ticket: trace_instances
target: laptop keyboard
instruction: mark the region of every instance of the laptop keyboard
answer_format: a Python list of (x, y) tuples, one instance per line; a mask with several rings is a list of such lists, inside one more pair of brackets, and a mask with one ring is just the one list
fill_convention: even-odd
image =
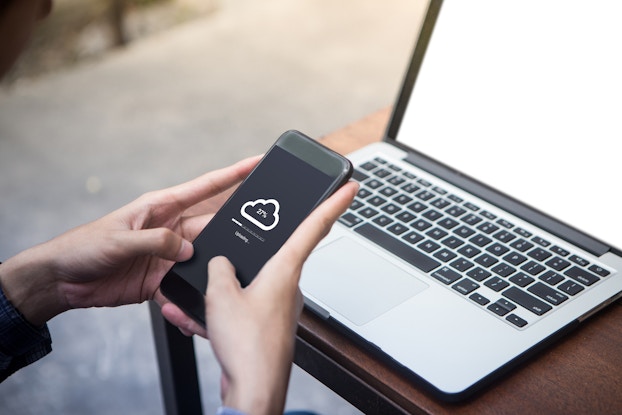
[(574, 253), (571, 248), (552, 242), (537, 234), (537, 230), (516, 226), (511, 219), (501, 217), (483, 208), (476, 202), (470, 201), (447, 190), (450, 186), (435, 184), (430, 179), (421, 177), (404, 165), (387, 161), (387, 157), (376, 157), (355, 167), (353, 178), (360, 183), (360, 191), (347, 212), (338, 221), (417, 268), (455, 293), (518, 329), (525, 328), (563, 304), (579, 295), (611, 273), (603, 266)]

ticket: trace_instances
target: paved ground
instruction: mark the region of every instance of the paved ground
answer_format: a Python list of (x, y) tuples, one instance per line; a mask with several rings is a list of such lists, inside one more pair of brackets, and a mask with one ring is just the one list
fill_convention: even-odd
[[(252, 154), (261, 153), (284, 129), (297, 128), (316, 138), (393, 102), (412, 44), (424, 0), (354, 1), (223, 0), (220, 12), (141, 41), (103, 59), (33, 81), (19, 83), (0, 93), (0, 258), (6, 258), (27, 247), (50, 238), (71, 227), (100, 216), (148, 191), (177, 183)], [(50, 322), (55, 350), (50, 356), (15, 375), (0, 386), (0, 414), (162, 414), (157, 370), (146, 304), (115, 309), (93, 309), (68, 312)], [(305, 408), (328, 414), (351, 414), (357, 411), (295, 367), (288, 399), (288, 408)], [(196, 339), (205, 411), (211, 414), (218, 403), (218, 370), (206, 341)]]

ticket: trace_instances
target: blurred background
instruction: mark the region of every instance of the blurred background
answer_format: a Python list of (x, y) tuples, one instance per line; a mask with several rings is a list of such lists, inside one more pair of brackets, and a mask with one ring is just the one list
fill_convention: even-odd
[[(254, 154), (262, 153), (285, 130), (294, 128), (318, 138), (393, 103), (407, 63), (426, 0), (298, 0), (55, 0), (55, 11), (38, 28), (28, 50), (0, 88), (0, 261), (79, 224), (95, 219), (149, 191), (173, 185)], [(70, 311), (49, 322), (55, 352), (0, 384), (0, 414), (163, 414), (156, 360), (147, 304), (114, 308)], [(325, 414), (355, 414), (359, 412), (298, 368), (294, 366), (286, 408), (310, 409)], [(214, 412), (219, 403), (219, 370), (206, 340), (195, 339), (205, 414)]]

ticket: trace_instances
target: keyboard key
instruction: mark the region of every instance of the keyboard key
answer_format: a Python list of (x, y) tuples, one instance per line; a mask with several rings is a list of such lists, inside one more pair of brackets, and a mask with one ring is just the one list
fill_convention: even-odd
[(443, 216), (442, 213), (432, 209), (429, 209), (422, 215), (423, 217), (432, 221), (435, 221)]
[(458, 225), (458, 222), (452, 219), (448, 218), (443, 218), (445, 219), (442, 219), (437, 223), (441, 226), (447, 229), (451, 229)]
[(365, 181), (365, 186), (370, 188), (372, 189), (376, 189), (382, 186), (383, 184), (382, 182), (376, 179), (372, 179), (366, 182)]
[(475, 280), (480, 282), (483, 281), (492, 275), (491, 273), (479, 267), (473, 269), (467, 273), (467, 275)]
[(429, 191), (425, 190), (416, 195), (418, 198), (424, 201), (427, 201), (435, 197), (435, 194)]
[(522, 263), (528, 259), (524, 256), (516, 252), (511, 252), (502, 258), (504, 259), (504, 260), (516, 266), (520, 265)]
[(502, 279), (497, 277), (493, 277), (493, 278), (487, 280), (484, 284), (485, 285), (491, 289), (497, 292), (498, 292), (507, 287), (510, 285), (507, 281), (502, 280)]
[(357, 194), (357, 197), (363, 199), (371, 195), (372, 193), (372, 192), (364, 188), (360, 188)]
[(388, 231), (396, 235), (400, 235), (407, 231), (408, 227), (399, 223), (395, 223), (387, 228)]
[(355, 199), (350, 206), (349, 209), (354, 210), (355, 210), (363, 206), (363, 203), (360, 201)]
[(430, 274), (436, 279), (447, 285), (451, 284), (460, 279), (460, 275), (456, 272), (445, 266)]
[(571, 265), (569, 264), (572, 264), (568, 261), (559, 257), (553, 257), (553, 258), (546, 262), (545, 264), (550, 267), (557, 271), (561, 271)]
[(382, 216), (376, 217), (373, 221), (373, 222), (382, 227), (386, 226), (392, 223), (393, 221), (394, 220), (385, 215), (380, 215)]
[(408, 208), (416, 213), (418, 213), (426, 209), (427, 207), (426, 205), (419, 202), (415, 202), (407, 206)]
[(530, 261), (521, 267), (521, 269), (532, 275), (537, 275), (545, 270), (546, 268), (540, 264), (534, 261)]
[(476, 245), (480, 247), (483, 247), (492, 242), (492, 239), (480, 234), (473, 236), (469, 241)]
[(479, 217), (473, 214), (469, 214), (469, 215), (464, 216), (461, 220), (466, 223), (473, 226), (480, 222), (481, 222), (482, 219)]
[(473, 263), (463, 258), (458, 258), (449, 265), (451, 266), (459, 271), (464, 272), (473, 267), (474, 265)]
[(412, 201), (412, 198), (406, 195), (402, 194), (399, 195), (393, 198), (393, 200), (401, 205), (404, 205), (409, 202)]
[(533, 244), (523, 239), (519, 239), (510, 244), (511, 247), (521, 252), (525, 252), (530, 249), (534, 246)]
[(464, 205), (466, 208), (474, 212), (479, 210), (480, 208), (476, 205), (475, 205), (470, 202), (466, 202)]
[(493, 214), (487, 211), (481, 211), (480, 214), (490, 220), (492, 220), (496, 219), (496, 215)]
[(512, 274), (516, 271), (516, 269), (504, 263), (500, 263), (500, 264), (494, 266), (491, 270), (498, 275), (505, 278)]
[(525, 238), (529, 238), (533, 235), (531, 233), (524, 229), (519, 227), (519, 228), (514, 229), (514, 232), (521, 236)]
[(506, 317), (506, 321), (510, 322), (511, 323), (520, 328), (525, 327), (528, 323), (528, 322), (520, 317), (514, 314), (510, 314)]
[(418, 219), (420, 220), (416, 220), (409, 225), (420, 231), (423, 231), (427, 229), (432, 226), (431, 223), (428, 222), (422, 219)]
[(392, 174), (391, 171), (390, 171), (386, 169), (379, 169), (375, 171), (374, 174), (375, 175), (380, 178), (385, 178), (391, 175)]
[(569, 255), (569, 252), (566, 250), (558, 246), (553, 246), (551, 249), (551, 251), (560, 256), (565, 257)]
[(450, 236), (442, 241), (443, 245), (444, 245), (452, 249), (456, 249), (465, 243), (462, 240), (458, 238), (453, 236)]
[(541, 248), (537, 247), (536, 248), (530, 251), (527, 255), (536, 260), (541, 262), (549, 258), (552, 254), (549, 252)]
[(405, 182), (406, 179), (402, 178), (404, 177), (397, 176), (395, 176), (388, 180), (389, 183), (393, 185), (398, 186)]
[(473, 258), (473, 257), (481, 252), (480, 250), (476, 248), (471, 245), (465, 245), (458, 250), (458, 252), (468, 258)]
[(454, 206), (446, 210), (446, 212), (450, 215), (454, 217), (458, 217), (465, 213), (466, 211), (465, 209), (458, 206)]
[(393, 204), (388, 204), (383, 207), (382, 208), (383, 211), (387, 213), (392, 215), (399, 211), (400, 209), (399, 207)]
[(362, 219), (351, 213), (346, 213), (339, 218), (339, 222), (345, 225), (345, 226), (352, 227), (359, 224), (362, 220)]
[(543, 281), (552, 286), (556, 285), (563, 281), (564, 277), (560, 275), (553, 271), (549, 270), (550, 271), (547, 271), (538, 278)]
[(468, 297), (470, 299), (478, 304), (483, 306), (489, 303), (491, 301), (490, 300), (480, 294), (476, 293), (475, 293)]
[(453, 289), (460, 293), (460, 294), (467, 295), (471, 293), (475, 290), (481, 286), (468, 278), (464, 278), (457, 283), (452, 286)]
[(499, 261), (494, 257), (488, 254), (485, 253), (475, 259), (475, 262), (485, 267), (489, 267), (493, 265)]
[(510, 249), (503, 245), (498, 243), (494, 243), (486, 248), (486, 252), (487, 251), (497, 256), (500, 256), (504, 254), (509, 251), (509, 250)]
[(397, 220), (399, 220), (404, 223), (406, 224), (410, 222), (415, 219), (416, 216), (406, 211), (403, 211), (395, 216)]
[(584, 289), (584, 287), (579, 284), (572, 281), (567, 281), (563, 283), (557, 288), (561, 291), (572, 296), (576, 295)]
[(386, 249), (390, 252), (416, 267), (424, 272), (429, 272), (438, 267), (441, 263), (427, 256), (427, 255), (396, 239), (388, 235), (383, 231), (369, 224), (364, 224), (354, 229), (356, 232), (362, 235)]
[(425, 233), (427, 234), (426, 235), (436, 240), (439, 240), (444, 237), (448, 235), (448, 232), (445, 231), (438, 228), (434, 228)]
[(362, 216), (366, 218), (370, 218), (378, 214), (378, 211), (375, 210), (369, 207), (366, 207), (366, 208), (359, 210), (358, 213)]
[(592, 264), (588, 269), (601, 277), (605, 277), (609, 275), (610, 273), (609, 271), (595, 264)]
[(539, 316), (544, 314), (552, 309), (552, 307), (546, 303), (522, 290), (516, 287), (511, 287), (503, 292), (502, 295), (514, 302), (525, 308), (531, 312)]
[(470, 228), (466, 226), (460, 226), (460, 227), (454, 230), (453, 232), (460, 237), (465, 239), (471, 236), (476, 232)]
[(531, 240), (539, 245), (544, 247), (548, 247), (550, 244), (550, 242), (540, 237), (537, 236), (531, 239)]
[(391, 187), (385, 187), (379, 191), (379, 193), (387, 197), (390, 197), (394, 195), (399, 192), (397, 190)]
[(490, 234), (498, 230), (499, 228), (498, 226), (494, 225), (489, 222), (485, 222), (485, 223), (478, 226), (477, 229), (487, 234)]
[(543, 299), (551, 304), (558, 306), (569, 298), (567, 296), (549, 287), (542, 283), (539, 282), (535, 284), (528, 288), (528, 291)]
[(412, 183), (408, 183), (401, 188), (402, 190), (408, 193), (412, 193), (418, 190), (420, 190), (420, 187)]
[(503, 316), (510, 312), (510, 310), (506, 309), (496, 302), (496, 303), (491, 304), (486, 308), (491, 311), (495, 314), (499, 316)]
[(435, 253), (434, 257), (439, 259), (444, 262), (447, 262), (453, 259), (457, 256), (456, 254), (446, 249), (442, 249), (442, 250)]
[(356, 168), (353, 172), (352, 177), (355, 181), (362, 182), (368, 178), (369, 176), (357, 169)]
[(427, 240), (418, 245), (418, 248), (428, 253), (431, 253), (435, 251), (441, 247), (440, 245), (432, 241), (428, 240)]
[(367, 162), (363, 164), (360, 167), (365, 170), (370, 171), (376, 168), (377, 166), (377, 165), (371, 162)]
[(499, 231), (494, 235), (492, 236), (496, 239), (500, 241), (506, 243), (508, 243), (517, 237), (513, 234), (507, 231)]
[(576, 255), (572, 255), (569, 259), (573, 262), (579, 265), (584, 267), (588, 265), (589, 263), (590, 262)]
[(583, 269), (576, 266), (574, 266), (563, 273), (578, 282), (584, 285), (590, 286), (599, 281), (600, 278), (593, 274)]
[(431, 183), (422, 178), (417, 181), (417, 182), (423, 186), (426, 187), (430, 187), (431, 185)]
[(420, 235), (415, 232), (409, 232), (402, 237), (402, 239), (411, 244), (414, 244), (422, 240), (423, 240), (423, 236)]
[(447, 200), (440, 198), (432, 202), (432, 206), (436, 207), (437, 209), (441, 209), (441, 210), (450, 205), (450, 201), (449, 203)]
[(508, 221), (504, 219), (498, 219), (496, 223), (503, 227), (507, 229), (510, 229), (514, 227), (514, 225)]
[(535, 281), (535, 279), (521, 272), (518, 273), (509, 278), (509, 281), (521, 287), (525, 287)]
[(388, 162), (380, 157), (375, 157), (374, 160), (375, 161), (381, 164), (385, 164)]
[(375, 196), (367, 200), (367, 203), (371, 204), (373, 206), (377, 207), (385, 203), (386, 201), (387, 200), (379, 196)]
[(454, 202), (459, 204), (463, 202), (463, 199), (453, 194), (451, 194), (448, 196), (447, 197)]

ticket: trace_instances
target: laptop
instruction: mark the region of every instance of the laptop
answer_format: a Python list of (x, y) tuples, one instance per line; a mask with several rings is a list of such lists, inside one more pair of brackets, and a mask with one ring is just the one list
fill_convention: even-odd
[(619, 52), (622, 41), (622, 4), (610, 1), (542, 0), (509, 1), (491, 0), (432, 0), (427, 7), (421, 29), (384, 139), (350, 154), (361, 189), (354, 203), (310, 256), (303, 270), (301, 285), (307, 307), (391, 362), (442, 400), (457, 401), (470, 396), (516, 365), (581, 324), (594, 313), (622, 296), (622, 250), (622, 227), (619, 212), (619, 154), (614, 147), (622, 136), (622, 56)]

